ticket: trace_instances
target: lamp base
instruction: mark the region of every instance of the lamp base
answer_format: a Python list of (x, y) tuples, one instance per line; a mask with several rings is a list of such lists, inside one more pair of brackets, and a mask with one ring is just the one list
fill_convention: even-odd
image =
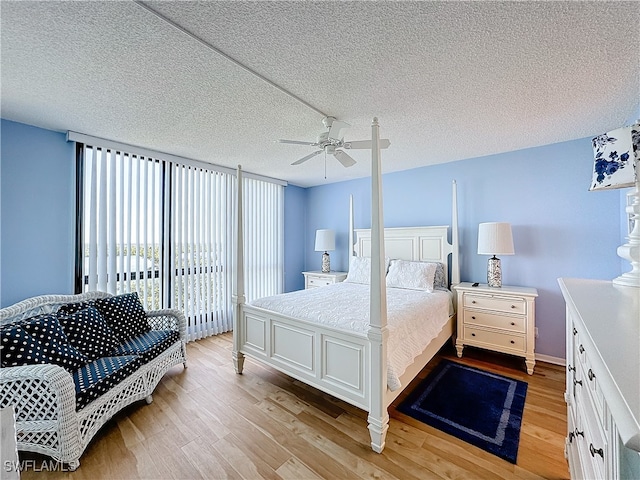
[(330, 257), (328, 253), (324, 252), (322, 256), (322, 273), (329, 273), (330, 271)]
[(493, 257), (488, 260), (488, 265), (487, 276), (488, 286), (493, 287), (500, 288), (502, 285), (501, 260), (494, 255)]
[(618, 256), (629, 261), (631, 265), (631, 270), (612, 280), (613, 284), (635, 287), (640, 287), (640, 175), (640, 162), (636, 163), (636, 179), (634, 191), (630, 195), (630, 201), (625, 210), (629, 216), (630, 226), (630, 230), (627, 243), (618, 247), (617, 252)]

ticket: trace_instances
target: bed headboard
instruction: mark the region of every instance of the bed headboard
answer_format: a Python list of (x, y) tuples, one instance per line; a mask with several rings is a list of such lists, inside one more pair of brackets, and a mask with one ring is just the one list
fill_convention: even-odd
[[(449, 254), (453, 253), (454, 249), (447, 239), (448, 226), (424, 226), (420, 227), (414, 227), (384, 228), (384, 242), (385, 256), (391, 259), (398, 259), (416, 261), (440, 262), (449, 266)], [(354, 247), (356, 256), (370, 257), (371, 253), (371, 229), (355, 229), (356, 240)], [(448, 277), (447, 269), (445, 267), (445, 276)]]

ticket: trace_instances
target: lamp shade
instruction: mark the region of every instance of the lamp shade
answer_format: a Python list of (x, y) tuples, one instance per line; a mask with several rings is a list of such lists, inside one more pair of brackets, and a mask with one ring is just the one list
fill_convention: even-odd
[(514, 255), (514, 248), (511, 227), (510, 223), (502, 222), (479, 223), (478, 244), (478, 254), (487, 255)]
[(594, 170), (590, 190), (625, 188), (633, 186), (635, 181), (635, 162), (640, 160), (640, 122), (633, 125), (620, 128), (593, 138), (592, 143), (595, 157)]
[(321, 229), (316, 231), (315, 247), (315, 251), (330, 251), (335, 250), (335, 233), (333, 230), (325, 229)]

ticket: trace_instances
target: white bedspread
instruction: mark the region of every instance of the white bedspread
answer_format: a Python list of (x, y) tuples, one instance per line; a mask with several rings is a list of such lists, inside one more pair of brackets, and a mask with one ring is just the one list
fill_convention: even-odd
[[(389, 335), (387, 351), (387, 386), (393, 391), (401, 387), (399, 378), (413, 361), (439, 333), (449, 317), (452, 307), (451, 292), (444, 290), (436, 290), (432, 293), (407, 289), (387, 288), (387, 315)], [(337, 284), (262, 298), (252, 301), (251, 305), (280, 313), (287, 316), (357, 333), (365, 337), (368, 330), (370, 314), (368, 285), (342, 282)]]

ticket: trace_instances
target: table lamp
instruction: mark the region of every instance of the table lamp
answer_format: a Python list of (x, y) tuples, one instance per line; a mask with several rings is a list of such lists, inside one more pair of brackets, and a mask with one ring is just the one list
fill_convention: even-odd
[(513, 255), (514, 251), (511, 224), (504, 222), (479, 223), (478, 244), (478, 254), (483, 255), (493, 255), (488, 261), (487, 278), (489, 287), (502, 287), (501, 261), (495, 255)]
[(322, 258), (322, 273), (330, 273), (330, 258), (328, 251), (335, 250), (335, 233), (333, 230), (325, 229), (320, 229), (316, 231), (315, 247), (315, 251), (324, 251)]

